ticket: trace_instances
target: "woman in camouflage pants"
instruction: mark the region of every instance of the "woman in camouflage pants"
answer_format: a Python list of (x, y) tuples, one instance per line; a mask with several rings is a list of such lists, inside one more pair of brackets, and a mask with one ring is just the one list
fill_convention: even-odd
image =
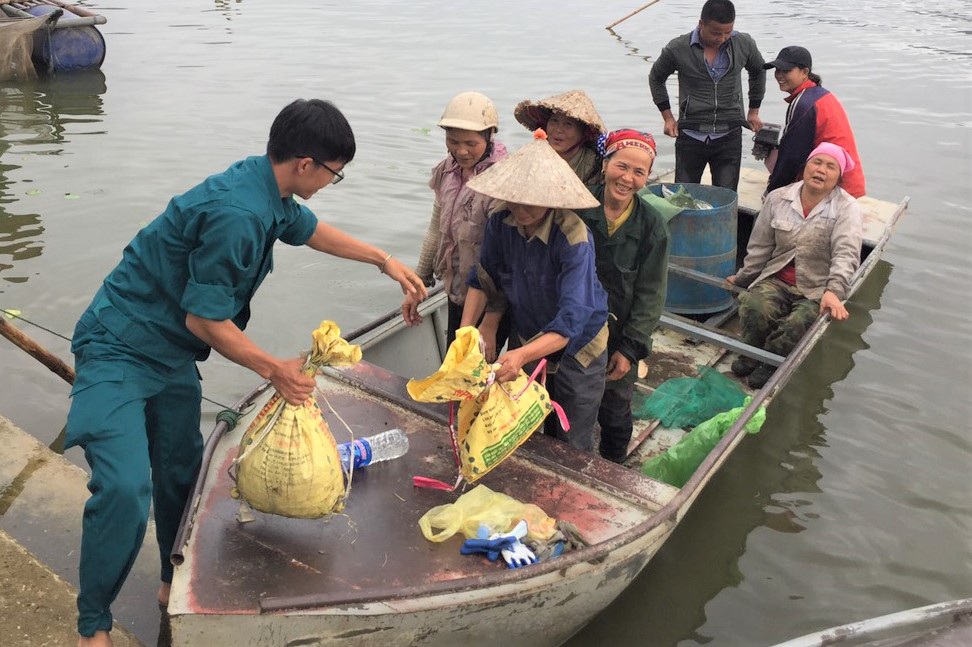
[[(839, 186), (844, 173), (852, 169), (855, 163), (843, 148), (826, 142), (813, 150), (807, 159), (802, 180), (769, 193), (756, 220), (742, 269), (726, 281), (750, 290), (739, 297), (743, 342), (785, 356), (792, 350), (818, 315), (827, 312), (836, 320), (847, 319), (848, 313), (842, 302), (848, 295), (851, 278), (859, 265), (862, 236), (862, 215), (857, 201)], [(731, 366), (735, 374), (748, 377), (748, 385), (760, 389), (773, 373), (773, 367), (741, 356)]]

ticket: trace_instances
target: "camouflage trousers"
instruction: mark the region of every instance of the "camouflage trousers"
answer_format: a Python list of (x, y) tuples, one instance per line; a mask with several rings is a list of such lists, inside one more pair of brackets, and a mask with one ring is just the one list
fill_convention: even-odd
[(780, 355), (785, 356), (793, 349), (819, 314), (820, 301), (805, 298), (795, 286), (791, 286), (775, 278), (770, 278), (760, 282), (741, 295), (739, 301), (742, 340), (746, 343)]

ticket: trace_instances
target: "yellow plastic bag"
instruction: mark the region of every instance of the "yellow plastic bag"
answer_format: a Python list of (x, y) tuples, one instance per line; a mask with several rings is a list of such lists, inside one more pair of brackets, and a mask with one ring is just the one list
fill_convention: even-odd
[(412, 379), (406, 385), (409, 394), (414, 400), (428, 402), (460, 401), (457, 419), (457, 439), (461, 476), (471, 483), (479, 479), (506, 458), (534, 432), (553, 408), (546, 389), (521, 371), (518, 377), (512, 381), (501, 384), (492, 382), (492, 370), (483, 353), (478, 328), (468, 326), (459, 329), (439, 370), (433, 375), (421, 380)]
[(527, 538), (532, 541), (546, 542), (556, 531), (556, 520), (547, 516), (543, 510), (534, 504), (525, 504), (507, 495), (495, 492), (483, 485), (479, 485), (458, 498), (454, 503), (438, 506), (431, 509), (420, 518), (419, 525), (425, 538), (434, 542), (442, 542), (460, 532), (467, 538), (475, 538), (480, 525), (486, 525), (494, 532), (508, 532), (522, 519), (527, 521), (528, 531)]
[[(244, 434), (234, 463), (236, 468), (236, 486), (231, 494), (242, 499), (251, 507), (262, 512), (297, 518), (317, 518), (343, 510), (346, 496), (343, 473), (335, 441), (313, 396), (300, 405), (290, 405), (278, 394), (274, 394)], [(305, 373), (312, 376), (324, 365), (352, 365), (361, 360), (360, 347), (350, 344), (340, 337), (340, 329), (332, 321), (324, 321), (313, 333), (313, 347), (305, 367)]]

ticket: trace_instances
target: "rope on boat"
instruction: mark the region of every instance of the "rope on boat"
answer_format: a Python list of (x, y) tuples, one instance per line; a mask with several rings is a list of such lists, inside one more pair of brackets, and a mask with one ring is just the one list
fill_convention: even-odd
[[(315, 394), (320, 396), (331, 411), (346, 428), (353, 444), (354, 438), (354, 434), (347, 422), (340, 415), (327, 398), (326, 394), (319, 386), (315, 386)], [(345, 499), (349, 497), (354, 470), (354, 452), (352, 446), (348, 471), (346, 472), (347, 480), (345, 492)]]
[(225, 408), (217, 414), (216, 419), (217, 422), (225, 422), (228, 428), (227, 431), (232, 431), (237, 425), (240, 419), (245, 414), (228, 408)]
[[(25, 318), (17, 311), (0, 308), (0, 313), (10, 318), (15, 318), (42, 330), (71, 344), (72, 339), (46, 327)], [(232, 411), (231, 407), (211, 399), (205, 396), (201, 396), (201, 399), (218, 406), (223, 409), (217, 417), (219, 421), (219, 415)], [(235, 427), (236, 421), (229, 425), (231, 429)]]

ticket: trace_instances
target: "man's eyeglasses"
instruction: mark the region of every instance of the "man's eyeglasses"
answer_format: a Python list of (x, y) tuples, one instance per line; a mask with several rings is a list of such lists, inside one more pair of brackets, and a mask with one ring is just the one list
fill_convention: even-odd
[(312, 161), (316, 164), (322, 167), (333, 175), (332, 179), (331, 184), (336, 184), (342, 181), (345, 177), (341, 171), (337, 171), (331, 168), (323, 162), (311, 156)]

